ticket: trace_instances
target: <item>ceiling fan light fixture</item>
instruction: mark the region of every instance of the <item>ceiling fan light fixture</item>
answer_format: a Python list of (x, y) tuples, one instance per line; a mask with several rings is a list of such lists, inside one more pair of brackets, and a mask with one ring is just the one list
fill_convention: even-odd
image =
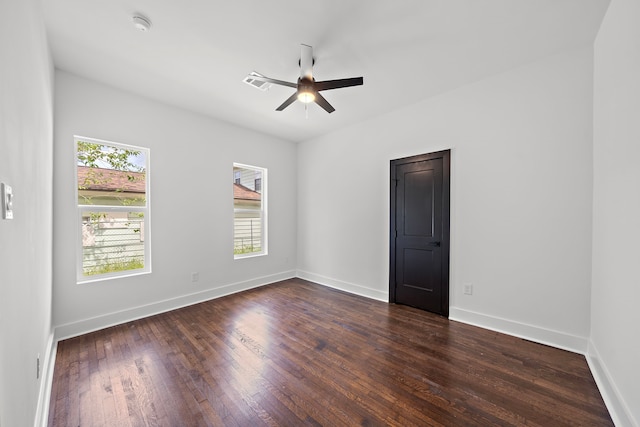
[(300, 102), (305, 103), (310, 103), (315, 101), (315, 94), (310, 90), (303, 90), (298, 93), (297, 98)]

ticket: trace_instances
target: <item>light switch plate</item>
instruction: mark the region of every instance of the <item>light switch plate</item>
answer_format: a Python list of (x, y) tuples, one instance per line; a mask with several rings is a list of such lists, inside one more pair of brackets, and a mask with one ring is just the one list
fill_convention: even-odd
[(0, 188), (1, 194), (2, 216), (3, 219), (13, 219), (13, 194), (11, 186), (1, 182)]

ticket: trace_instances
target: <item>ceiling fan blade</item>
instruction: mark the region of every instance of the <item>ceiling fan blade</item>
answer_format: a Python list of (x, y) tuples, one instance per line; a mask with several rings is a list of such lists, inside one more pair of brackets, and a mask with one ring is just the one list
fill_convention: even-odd
[(280, 80), (272, 79), (267, 77), (254, 75), (249, 76), (255, 80), (262, 81), (268, 83), (290, 87), (295, 88), (297, 88), (297, 84)]
[(336, 110), (335, 109), (327, 100), (318, 93), (315, 93), (315, 103), (316, 103), (326, 111), (329, 113), (331, 113)]
[(357, 77), (355, 78), (351, 78), (332, 80), (323, 81), (314, 83), (314, 87), (316, 91), (321, 91), (354, 86), (363, 85), (363, 77)]
[(312, 47), (301, 43), (300, 72), (300, 79), (307, 79), (312, 80), (313, 55), (312, 51)]
[(294, 94), (285, 101), (277, 108), (276, 107), (276, 111), (281, 111), (283, 110), (295, 101), (296, 101), (298, 93), (296, 91)]

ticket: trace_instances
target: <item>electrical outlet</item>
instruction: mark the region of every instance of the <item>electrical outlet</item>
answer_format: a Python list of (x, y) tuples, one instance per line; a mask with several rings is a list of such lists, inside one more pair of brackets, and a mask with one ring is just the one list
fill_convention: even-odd
[(194, 283), (199, 281), (199, 272), (192, 272), (191, 275), (191, 281), (194, 282)]
[(472, 295), (473, 293), (473, 285), (470, 283), (465, 283), (464, 286), (464, 294), (467, 295)]

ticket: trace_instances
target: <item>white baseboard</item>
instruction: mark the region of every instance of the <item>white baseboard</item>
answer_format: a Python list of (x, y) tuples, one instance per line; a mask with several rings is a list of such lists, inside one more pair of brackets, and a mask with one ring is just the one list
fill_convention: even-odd
[(169, 311), (254, 288), (296, 277), (296, 271), (286, 271), (280, 273), (256, 278), (246, 281), (233, 283), (214, 288), (153, 303), (128, 309), (122, 311), (104, 314), (99, 316), (61, 325), (55, 326), (55, 334), (57, 341), (81, 335), (98, 330)]
[(455, 307), (450, 307), (449, 318), (453, 320), (521, 338), (584, 355), (587, 349), (587, 338), (573, 335), (532, 325), (521, 323), (515, 321), (479, 313)]
[(34, 427), (46, 427), (48, 423), (49, 408), (54, 369), (56, 356), (57, 344), (54, 333), (52, 332), (49, 337), (45, 351), (44, 359), (42, 361), (40, 376), (40, 385), (36, 411), (36, 415), (34, 421)]
[(305, 271), (297, 270), (297, 277), (325, 286), (341, 290), (368, 298), (385, 302), (389, 302), (389, 297), (388, 292), (379, 291), (369, 288), (320, 275)]
[(588, 349), (586, 356), (587, 362), (603, 399), (616, 426), (625, 427), (640, 427), (639, 420), (634, 420), (629, 407), (624, 400), (605, 365), (604, 365), (597, 349), (591, 340), (589, 340)]

